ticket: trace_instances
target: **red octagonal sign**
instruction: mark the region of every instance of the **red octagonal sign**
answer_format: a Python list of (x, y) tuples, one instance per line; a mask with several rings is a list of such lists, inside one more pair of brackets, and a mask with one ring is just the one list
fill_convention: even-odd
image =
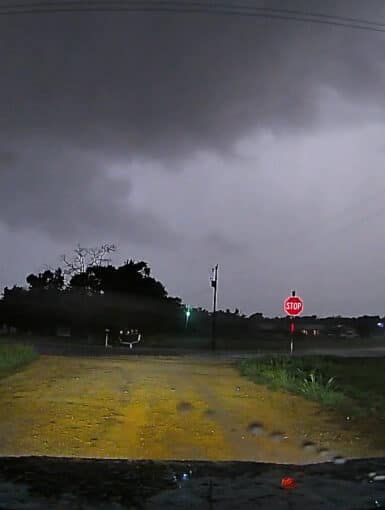
[(292, 316), (297, 316), (301, 314), (303, 310), (304, 306), (303, 300), (298, 296), (291, 296), (287, 298), (286, 298), (284, 302), (284, 310), (287, 315)]

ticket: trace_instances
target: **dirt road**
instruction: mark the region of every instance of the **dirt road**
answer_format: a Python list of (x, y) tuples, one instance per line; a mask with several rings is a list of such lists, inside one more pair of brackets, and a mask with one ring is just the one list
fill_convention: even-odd
[[(231, 364), (208, 357), (138, 357), (101, 358), (42, 356), (38, 361), (19, 373), (2, 380), (0, 388), (0, 455), (43, 455), (140, 459), (245, 460), (297, 463), (323, 461), (337, 453), (347, 457), (372, 457), (385, 455), (385, 445), (381, 448), (373, 443), (373, 434), (364, 433), (355, 420), (346, 420), (322, 409), (316, 404), (281, 392), (272, 392), (241, 377)], [(305, 441), (313, 441), (317, 447), (330, 450), (320, 455), (310, 444), (306, 449), (301, 445)], [(261, 426), (249, 427), (252, 422), (260, 422)]]

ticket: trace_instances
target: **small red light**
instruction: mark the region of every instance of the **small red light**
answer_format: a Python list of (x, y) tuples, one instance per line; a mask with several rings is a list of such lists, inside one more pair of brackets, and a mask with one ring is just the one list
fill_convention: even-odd
[(286, 489), (293, 489), (297, 487), (297, 483), (295, 479), (292, 477), (284, 477), (281, 482), (281, 488)]
[(295, 324), (292, 322), (290, 325), (290, 332), (293, 333), (295, 332)]

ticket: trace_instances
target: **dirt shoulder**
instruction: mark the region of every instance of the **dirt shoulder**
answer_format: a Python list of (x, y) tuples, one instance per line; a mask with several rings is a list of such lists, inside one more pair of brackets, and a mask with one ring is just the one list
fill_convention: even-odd
[[(385, 448), (374, 441), (381, 434), (377, 429), (362, 431), (354, 419), (348, 421), (314, 402), (283, 392), (274, 392), (243, 378), (231, 364), (216, 359), (180, 357), (133, 356), (121, 358), (101, 358), (41, 356), (35, 363), (19, 373), (5, 379), (0, 388), (0, 455), (40, 455), (96, 458), (226, 460), (302, 463), (320, 462), (339, 454), (349, 458), (385, 456)], [(302, 447), (304, 441), (313, 442), (316, 447), (324, 450), (321, 458), (315, 449)], [(255, 422), (261, 423), (261, 429), (255, 432), (249, 425)]]

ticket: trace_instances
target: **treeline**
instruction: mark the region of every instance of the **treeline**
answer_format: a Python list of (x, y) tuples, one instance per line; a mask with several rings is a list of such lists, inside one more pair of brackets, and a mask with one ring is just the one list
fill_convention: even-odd
[[(97, 248), (85, 248), (78, 245), (72, 257), (62, 256), (62, 266), (55, 269), (49, 269), (37, 274), (29, 274), (26, 278), (26, 287), (16, 286), (5, 288), (0, 303), (0, 323), (21, 333), (28, 333), (52, 336), (57, 334), (58, 330), (70, 330), (73, 337), (103, 336), (107, 328), (113, 336), (121, 329), (137, 329), (146, 336), (163, 335), (191, 337), (209, 337), (211, 333), (212, 318), (211, 313), (202, 308), (189, 308), (182, 302), (181, 298), (169, 296), (165, 286), (151, 275), (151, 269), (146, 262), (129, 260), (117, 267), (110, 262), (109, 254), (117, 249), (112, 245), (103, 245)], [(228, 337), (248, 334), (248, 321), (236, 308), (235, 312), (217, 312), (216, 322), (218, 335)], [(190, 309), (190, 316), (185, 314)]]
[[(116, 268), (107, 256), (116, 247), (105, 245), (95, 249), (77, 247), (71, 260), (63, 256), (63, 266), (26, 276), (26, 287), (16, 286), (5, 288), (0, 303), (0, 324), (22, 333), (27, 332), (43, 335), (56, 335), (59, 328), (70, 330), (72, 336), (79, 337), (97, 336), (103, 337), (105, 329), (109, 329), (114, 336), (121, 329), (136, 329), (148, 336), (161, 335), (192, 337), (209, 337), (211, 333), (212, 314), (202, 308), (192, 308), (186, 317), (186, 307), (179, 297), (170, 297), (164, 285), (153, 277), (149, 265), (143, 261), (128, 260)], [(247, 317), (236, 310), (217, 311), (216, 320), (217, 337), (239, 339), (278, 338), (287, 337), (289, 326), (288, 318), (265, 318), (260, 312)], [(313, 334), (341, 337), (350, 327), (361, 337), (381, 334), (384, 330), (384, 319), (377, 316), (366, 316), (354, 318), (339, 317), (319, 318), (312, 316), (296, 318), (296, 335)]]
[(1, 322), (18, 330), (54, 336), (58, 327), (70, 328), (72, 333), (79, 335), (99, 334), (107, 328), (113, 330), (119, 328), (135, 328), (148, 334), (161, 331), (177, 332), (184, 327), (183, 307), (180, 298), (169, 297), (163, 284), (152, 277), (147, 263), (130, 260), (117, 268), (112, 265), (88, 267), (85, 271), (74, 274), (66, 283), (63, 269), (47, 270), (41, 273), (28, 275), (26, 279), (28, 287), (5, 288), (0, 306)]

